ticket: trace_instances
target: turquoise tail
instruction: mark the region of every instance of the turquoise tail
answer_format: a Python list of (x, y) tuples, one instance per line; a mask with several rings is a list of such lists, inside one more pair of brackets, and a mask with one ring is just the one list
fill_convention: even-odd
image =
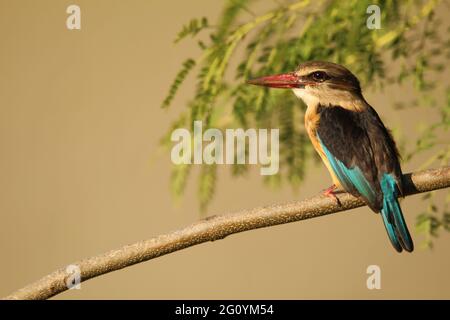
[(381, 187), (383, 194), (383, 205), (381, 212), (384, 224), (390, 240), (395, 249), (400, 252), (404, 249), (409, 252), (412, 252), (414, 248), (413, 242), (405, 222), (397, 197), (398, 197), (398, 191), (395, 180), (392, 175), (385, 173), (381, 181)]

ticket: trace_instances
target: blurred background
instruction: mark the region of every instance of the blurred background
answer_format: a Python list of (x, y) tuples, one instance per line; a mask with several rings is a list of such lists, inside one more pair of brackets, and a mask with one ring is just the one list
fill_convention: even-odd
[[(181, 64), (190, 56), (198, 56), (200, 52), (196, 41), (173, 42), (179, 31), (191, 18), (206, 16), (211, 24), (220, 17), (223, 7), (222, 1), (195, 0), (187, 1), (82, 1), (75, 1), (81, 7), (81, 30), (68, 30), (66, 9), (73, 1), (24, 1), (0, 0), (0, 36), (2, 43), (0, 54), (0, 248), (2, 255), (0, 270), (0, 296), (4, 296), (59, 268), (81, 259), (183, 227), (208, 214), (216, 214), (306, 198), (329, 186), (330, 179), (324, 166), (311, 160), (298, 187), (286, 183), (275, 189), (263, 184), (258, 167), (250, 167), (244, 176), (232, 177), (228, 166), (218, 166), (214, 197), (210, 199), (206, 213), (200, 214), (195, 173), (201, 169), (194, 166), (181, 198), (176, 201), (170, 191), (172, 165), (169, 152), (161, 146), (160, 140), (193, 97), (196, 84), (194, 77), (188, 77), (169, 108), (160, 107)], [(221, 241), (199, 245), (82, 283), (82, 290), (73, 290), (57, 295), (57, 299), (378, 299), (406, 298), (411, 299), (450, 299), (450, 233), (441, 231), (430, 248), (420, 246), (427, 238), (415, 231), (416, 217), (427, 210), (428, 202), (419, 196), (403, 199), (402, 206), (417, 248), (413, 254), (397, 254), (388, 241), (381, 219), (366, 207), (310, 220), (233, 235)], [(411, 97), (417, 89), (413, 85), (392, 83), (381, 89), (364, 90), (365, 97), (377, 110), (389, 127), (398, 129), (400, 141), (415, 141), (420, 134), (418, 125), (439, 121), (441, 115), (426, 108), (394, 108), (392, 101)], [(381, 266), (381, 290), (368, 290), (366, 286), (368, 265)], [(404, 173), (414, 171), (433, 155), (434, 150), (426, 150), (403, 164)], [(445, 36), (448, 28), (448, 3), (438, 4), (436, 12), (447, 24), (438, 30)], [(436, 74), (433, 81), (448, 87), (450, 83), (448, 72)], [(443, 207), (446, 190), (434, 193), (434, 205)], [(254, 9), (258, 15), (273, 7), (273, 3), (259, 4)]]

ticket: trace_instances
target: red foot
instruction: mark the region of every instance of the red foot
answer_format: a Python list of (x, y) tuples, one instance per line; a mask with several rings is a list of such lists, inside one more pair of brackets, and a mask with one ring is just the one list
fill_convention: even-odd
[(340, 201), (339, 200), (334, 192), (336, 189), (337, 187), (334, 183), (333, 185), (323, 191), (323, 194), (326, 196), (331, 198), (336, 201), (338, 205), (340, 205)]

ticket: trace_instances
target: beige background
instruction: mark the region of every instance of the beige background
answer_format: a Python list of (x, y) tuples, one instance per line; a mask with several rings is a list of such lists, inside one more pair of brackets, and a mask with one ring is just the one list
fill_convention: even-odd
[[(70, 262), (179, 228), (198, 219), (195, 179), (190, 179), (186, 196), (177, 207), (169, 193), (170, 160), (168, 152), (159, 152), (158, 140), (192, 94), (193, 82), (183, 87), (171, 111), (161, 110), (159, 106), (180, 64), (188, 55), (197, 53), (195, 45), (188, 41), (176, 46), (172, 42), (181, 25), (193, 17), (206, 15), (214, 21), (221, 9), (221, 2), (204, 0), (176, 1), (76, 1), (82, 10), (82, 31), (68, 31), (65, 26), (66, 7), (75, 1), (14, 1), (0, 0), (0, 253), (0, 297)], [(450, 237), (448, 233), (437, 239), (434, 251), (417, 249), (413, 254), (397, 254), (390, 245), (380, 218), (365, 208), (317, 219), (234, 235), (222, 241), (200, 245), (83, 283), (82, 288), (61, 294), (60, 299), (125, 298), (153, 299), (186, 298), (374, 298), (450, 298)], [(263, 186), (256, 170), (246, 178), (232, 179), (227, 168), (221, 168), (216, 196), (210, 208), (212, 214), (304, 198), (317, 193), (330, 183), (324, 166), (310, 167), (305, 183), (295, 194), (288, 186), (276, 192)], [(391, 88), (380, 93), (367, 92), (366, 96), (391, 127), (402, 126), (404, 133), (414, 129), (420, 122), (429, 120), (430, 112), (423, 110), (393, 112), (387, 103), (402, 95), (409, 95), (410, 88)], [(369, 291), (366, 287), (366, 267), (377, 263), (382, 269), (382, 290)], [(411, 229), (417, 216), (424, 207), (419, 197), (410, 197), (402, 203)], [(404, 171), (411, 171), (421, 163), (420, 159), (404, 165)], [(413, 232), (417, 248), (423, 239)], [(445, 192), (439, 191), (438, 197), (442, 202)]]

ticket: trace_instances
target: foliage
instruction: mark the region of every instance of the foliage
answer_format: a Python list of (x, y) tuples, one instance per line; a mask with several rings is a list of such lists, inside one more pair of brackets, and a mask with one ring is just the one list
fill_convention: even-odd
[[(437, 0), (422, 1), (414, 0), (401, 1), (387, 0), (309, 1), (273, 1), (270, 10), (260, 15), (254, 13), (248, 8), (260, 5), (262, 1), (250, 0), (231, 0), (225, 2), (225, 6), (217, 24), (211, 27), (205, 18), (192, 20), (182, 28), (175, 41), (179, 41), (189, 35), (196, 37), (201, 53), (198, 58), (186, 60), (174, 81), (162, 106), (169, 107), (179, 87), (196, 65), (195, 81), (196, 85), (195, 94), (175, 126), (191, 128), (194, 120), (202, 120), (204, 129), (212, 127), (221, 129), (237, 127), (248, 128), (280, 128), (280, 173), (264, 180), (273, 186), (286, 182), (295, 187), (301, 183), (311, 159), (317, 159), (306, 136), (302, 120), (305, 107), (291, 92), (283, 90), (268, 90), (245, 85), (245, 81), (250, 78), (294, 70), (299, 63), (310, 60), (322, 60), (331, 61), (345, 65), (357, 75), (365, 89), (379, 89), (386, 85), (412, 83), (418, 94), (408, 108), (430, 108), (430, 112), (442, 114), (437, 123), (429, 123), (423, 130), (414, 146), (405, 146), (406, 160), (412, 159), (417, 153), (431, 150), (440, 143), (444, 145), (423, 166), (430, 166), (437, 161), (448, 163), (450, 153), (448, 141), (438, 141), (438, 137), (446, 136), (450, 123), (450, 86), (447, 90), (448, 101), (439, 101), (435, 92), (443, 88), (429, 80), (445, 70), (445, 64), (450, 58), (450, 39), (439, 39), (441, 25), (435, 14), (444, 4)], [(203, 165), (200, 175), (199, 195), (202, 209), (206, 207), (213, 195), (216, 181), (216, 166)], [(377, 4), (381, 9), (381, 30), (371, 30), (366, 27), (368, 5)], [(189, 175), (189, 169), (174, 168), (172, 177), (174, 193), (181, 195)], [(249, 169), (247, 165), (234, 165), (231, 174), (238, 176), (245, 174)], [(387, 64), (399, 66), (394, 70), (387, 70)], [(423, 226), (425, 217), (421, 216), (418, 226)], [(428, 234), (435, 230), (431, 221)], [(405, 108), (400, 102), (392, 107)]]
[(200, 19), (192, 19), (187, 25), (183, 26), (182, 30), (178, 33), (177, 37), (174, 42), (177, 43), (189, 35), (193, 37), (197, 35), (199, 32), (208, 27), (208, 21), (206, 17), (204, 17)]
[(417, 231), (425, 236), (425, 239), (421, 246), (427, 248), (432, 248), (433, 246), (432, 237), (438, 237), (440, 230), (450, 231), (450, 210), (449, 206), (450, 202), (450, 194), (448, 194), (444, 204), (441, 217), (439, 217), (438, 209), (434, 201), (435, 196), (435, 192), (431, 192), (421, 197), (425, 200), (429, 200), (429, 203), (425, 211), (417, 217), (416, 226)]

